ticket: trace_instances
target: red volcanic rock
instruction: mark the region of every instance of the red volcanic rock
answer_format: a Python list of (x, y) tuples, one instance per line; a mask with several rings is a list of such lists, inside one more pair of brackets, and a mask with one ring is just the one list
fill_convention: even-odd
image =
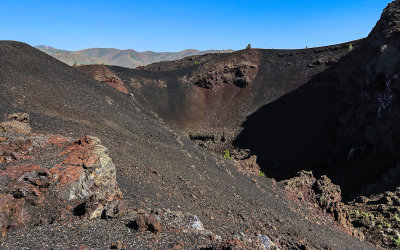
[(32, 158), (29, 154), (32, 149), (32, 141), (30, 140), (17, 140), (11, 142), (7, 144), (1, 144), (0, 147), (0, 163), (4, 163), (17, 162), (23, 160), (28, 160)]
[[(115, 167), (108, 155), (108, 149), (101, 145), (100, 140), (94, 137), (86, 136), (77, 140), (57, 135), (23, 134), (15, 133), (14, 128), (0, 133), (0, 137), (7, 139), (0, 141), (0, 230), (3, 234), (8, 229), (50, 223), (57, 221), (70, 220), (80, 217), (87, 218), (109, 218), (118, 216), (125, 211), (125, 204), (122, 200), (122, 194), (117, 185)], [(22, 123), (24, 122), (14, 120), (13, 122)]]
[(80, 71), (87, 73), (97, 80), (103, 82), (108, 85), (116, 89), (121, 92), (125, 93), (129, 93), (128, 89), (125, 86), (122, 80), (111, 70), (105, 66), (103, 65), (98, 65), (90, 67), (84, 66), (80, 66), (76, 68)]

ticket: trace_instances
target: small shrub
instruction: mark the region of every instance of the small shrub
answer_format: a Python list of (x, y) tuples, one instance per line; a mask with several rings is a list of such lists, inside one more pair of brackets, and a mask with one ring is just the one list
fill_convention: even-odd
[(265, 173), (261, 171), (258, 173), (259, 178), (260, 177), (266, 177)]
[(252, 48), (250, 42), (246, 47), (247, 50)]
[(224, 159), (231, 159), (231, 156), (229, 150), (225, 150), (224, 153)]
[(77, 67), (78, 65), (76, 61), (75, 61), (73, 65), (73, 67)]
[(350, 43), (349, 47), (349, 51), (352, 51), (354, 49), (352, 44)]
[(366, 218), (372, 217), (370, 218), (374, 219), (374, 215), (367, 212), (362, 212), (362, 216)]
[(394, 215), (394, 219), (398, 222), (400, 222), (400, 219), (397, 213)]
[(400, 237), (398, 236), (394, 237), (391, 237), (391, 239), (397, 247), (398, 246), (400, 245)]
[(196, 60), (194, 63), (196, 65), (200, 64), (200, 62)]

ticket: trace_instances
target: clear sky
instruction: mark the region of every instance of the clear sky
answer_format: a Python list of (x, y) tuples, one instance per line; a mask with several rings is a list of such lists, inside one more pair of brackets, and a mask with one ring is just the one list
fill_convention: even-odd
[(301, 48), (334, 44), (366, 37), (377, 21), (384, 8), (391, 0), (225, 0), (197, 0), (193, 1), (173, 0), (62, 0), (0, 0), (0, 40), (14, 40), (21, 41), (34, 45), (49, 45), (60, 49), (73, 50), (96, 47), (161, 51), (178, 51), (190, 48), (202, 50), (211, 49), (242, 49), (250, 42), (253, 48)]

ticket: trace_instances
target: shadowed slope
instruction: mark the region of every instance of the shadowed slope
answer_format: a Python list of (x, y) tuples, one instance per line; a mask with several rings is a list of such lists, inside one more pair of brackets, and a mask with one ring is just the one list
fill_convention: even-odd
[[(333, 66), (314, 78), (301, 88), (281, 98), (275, 102), (264, 106), (249, 117), (243, 125), (244, 129), (234, 143), (240, 147), (249, 148), (257, 155), (262, 168), (267, 172), (280, 179), (291, 177), (300, 169), (311, 169), (320, 174), (328, 174), (334, 182), (342, 186), (345, 198), (353, 198), (357, 195), (383, 191), (398, 186), (399, 182), (394, 180), (395, 176), (386, 176), (390, 169), (397, 168), (399, 160), (397, 156), (400, 148), (398, 141), (399, 103), (398, 83), (399, 49), (399, 1), (395, 1), (384, 10), (380, 20), (369, 36), (359, 46)], [(386, 178), (386, 184), (383, 184), (382, 178)], [(377, 186), (374, 182), (381, 182)]]

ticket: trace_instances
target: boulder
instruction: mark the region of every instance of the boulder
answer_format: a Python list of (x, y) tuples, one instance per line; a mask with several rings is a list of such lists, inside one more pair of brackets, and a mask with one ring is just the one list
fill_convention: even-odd
[(126, 210), (126, 206), (122, 199), (122, 194), (118, 187), (116, 180), (116, 170), (107, 150), (96, 137), (86, 136), (76, 140), (58, 135), (31, 134), (17, 129), (22, 124), (29, 126), (27, 116), (21, 115), (12, 115), (13, 120), (7, 123), (10, 127), (0, 133), (0, 137), (7, 139), (0, 142), (0, 229), (3, 233), (10, 229), (52, 223), (59, 221), (72, 220), (82, 218), (94, 219), (99, 218), (111, 218), (119, 216)]

